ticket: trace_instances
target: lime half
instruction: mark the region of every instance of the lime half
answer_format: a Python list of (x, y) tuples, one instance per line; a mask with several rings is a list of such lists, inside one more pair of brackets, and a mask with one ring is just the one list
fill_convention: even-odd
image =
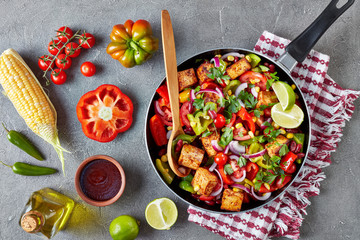
[(302, 123), (304, 118), (304, 114), (301, 108), (296, 105), (292, 105), (294, 106), (289, 110), (284, 111), (282, 107), (281, 103), (277, 103), (272, 107), (271, 112), (271, 116), (274, 122), (280, 126), (280, 127), (289, 128), (294, 128), (298, 127)]
[(145, 212), (145, 216), (147, 221), (149, 225), (155, 229), (160, 230), (169, 230), (172, 225), (176, 222), (178, 215), (178, 211), (176, 206), (174, 202), (171, 200), (167, 198), (160, 198), (154, 200), (147, 205)]
[(294, 91), (290, 85), (284, 82), (280, 81), (277, 81), (272, 84), (272, 87), (284, 111), (285, 110), (289, 110), (294, 106), (296, 98)]

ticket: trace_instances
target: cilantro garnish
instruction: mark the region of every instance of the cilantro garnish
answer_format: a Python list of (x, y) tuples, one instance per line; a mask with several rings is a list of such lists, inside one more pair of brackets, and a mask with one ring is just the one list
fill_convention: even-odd
[(226, 100), (225, 106), (229, 111), (233, 113), (237, 113), (241, 108), (241, 106), (235, 95), (230, 95), (232, 96), (229, 96), (228, 100)]
[(267, 73), (265, 74), (268, 79), (266, 83), (266, 87), (268, 91), (274, 82), (279, 80), (279, 78), (276, 74), (278, 73), (276, 72), (272, 73)]
[(202, 135), (202, 137), (206, 137), (212, 134), (212, 132), (207, 129)]
[(230, 164), (226, 164), (224, 167), (224, 172), (227, 174), (225, 175), (230, 175), (234, 172)]
[(233, 130), (231, 128), (225, 127), (225, 131), (224, 132), (221, 136), (219, 143), (220, 146), (223, 147), (227, 146), (233, 139)]
[(195, 98), (197, 99), (194, 99), (193, 105), (196, 109), (200, 109), (199, 110), (204, 108), (204, 100), (200, 98), (201, 99)]
[(288, 146), (285, 144), (283, 144), (279, 151), (279, 156), (281, 157), (286, 155), (289, 151)]
[(258, 102), (258, 101), (252, 94), (247, 92), (243, 90), (241, 91), (240, 92), (238, 96), (239, 99), (243, 101), (247, 109), (248, 108), (255, 108), (255, 107)]
[(260, 108), (258, 109), (262, 111), (265, 110), (265, 109), (275, 105), (276, 104), (278, 103), (270, 103), (267, 105), (261, 105), (257, 108)]
[(210, 78), (217, 81), (218, 83), (222, 83), (222, 80), (230, 80), (230, 76), (226, 75), (223, 74), (219, 68), (213, 67), (215, 68), (210, 68), (209, 71), (210, 73), (206, 75)]
[(238, 165), (241, 167), (245, 166), (247, 162), (247, 161), (244, 157), (240, 156), (238, 160)]

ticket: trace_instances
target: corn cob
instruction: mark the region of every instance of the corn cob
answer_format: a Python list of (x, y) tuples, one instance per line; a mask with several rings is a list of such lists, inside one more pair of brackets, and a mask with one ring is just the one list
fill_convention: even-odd
[(39, 82), (31, 70), (19, 54), (14, 49), (5, 50), (0, 57), (0, 82), (7, 96), (11, 101), (19, 114), (25, 121), (28, 127), (35, 133), (49, 143), (54, 147), (61, 161), (64, 174), (64, 160), (63, 151), (67, 151), (60, 146), (56, 124), (57, 122), (57, 114), (55, 109), (47, 95), (45, 93)]

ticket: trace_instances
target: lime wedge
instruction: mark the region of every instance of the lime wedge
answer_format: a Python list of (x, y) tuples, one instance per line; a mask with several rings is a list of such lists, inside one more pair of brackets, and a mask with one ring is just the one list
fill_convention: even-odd
[(174, 202), (171, 200), (167, 198), (160, 198), (154, 200), (148, 204), (145, 210), (145, 216), (148, 223), (152, 228), (159, 230), (169, 230), (172, 225), (176, 222), (178, 215), (178, 211), (176, 206)]
[(304, 118), (304, 114), (301, 108), (296, 105), (292, 105), (294, 106), (289, 110), (284, 111), (281, 105), (281, 103), (277, 103), (272, 107), (271, 112), (271, 116), (274, 122), (280, 126), (280, 127), (289, 128), (294, 128), (298, 127), (302, 123)]
[(284, 111), (285, 110), (289, 110), (294, 106), (296, 98), (294, 91), (290, 85), (284, 82), (280, 81), (277, 81), (272, 84), (272, 87)]

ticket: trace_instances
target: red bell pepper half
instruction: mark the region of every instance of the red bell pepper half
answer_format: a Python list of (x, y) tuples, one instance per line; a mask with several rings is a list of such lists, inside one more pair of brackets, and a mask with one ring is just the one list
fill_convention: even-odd
[(156, 145), (161, 146), (166, 145), (168, 141), (167, 140), (166, 135), (166, 131), (163, 123), (161, 119), (158, 115), (154, 115), (150, 120), (149, 125), (150, 123), (150, 128), (153, 138), (155, 141)]
[(245, 167), (246, 173), (247, 171), (246, 178), (249, 179), (250, 181), (254, 181), (253, 180), (256, 176), (259, 170), (259, 166), (255, 163), (248, 161)]
[(164, 100), (166, 105), (169, 104), (169, 96), (167, 86), (164, 84), (160, 86), (156, 91), (163, 99)]
[(132, 116), (133, 110), (133, 104), (129, 97), (122, 93), (120, 89), (117, 86), (106, 84), (100, 86), (96, 89), (85, 94), (81, 97), (77, 105), (76, 110), (78, 119), (81, 123), (84, 134), (91, 139), (101, 142), (107, 142), (112, 141), (116, 137), (118, 133), (126, 131), (131, 125), (133, 120)]
[(230, 177), (228, 176), (230, 175), (226, 175), (224, 171), (224, 165), (218, 165), (218, 169), (223, 180), (224, 184), (230, 185), (234, 184), (234, 180), (233, 182)]
[(254, 122), (251, 116), (246, 110), (243, 106), (238, 112), (237, 115), (245, 122), (246, 122), (251, 132), (255, 133), (256, 127)]
[(290, 151), (283, 157), (282, 157), (280, 165), (280, 168), (286, 172), (287, 172), (292, 168), (290, 168), (291, 166), (297, 158), (297, 155)]

